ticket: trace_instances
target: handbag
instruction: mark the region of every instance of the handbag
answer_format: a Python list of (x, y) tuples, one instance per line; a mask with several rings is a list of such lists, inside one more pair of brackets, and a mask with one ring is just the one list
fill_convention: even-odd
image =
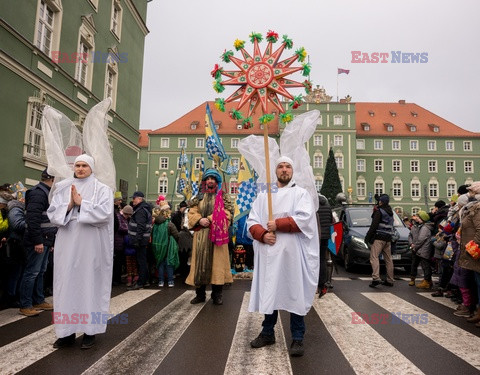
[(448, 243), (443, 254), (443, 259), (446, 260), (451, 260), (453, 256), (454, 253), (453, 248), (450, 241)]
[(480, 259), (480, 249), (478, 245), (472, 240), (468, 242), (465, 247), (467, 253), (475, 260)]

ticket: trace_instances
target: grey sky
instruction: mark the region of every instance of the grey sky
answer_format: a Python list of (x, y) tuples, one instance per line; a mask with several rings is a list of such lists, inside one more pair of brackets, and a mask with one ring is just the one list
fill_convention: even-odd
[[(337, 80), (337, 68), (350, 69), (350, 75), (339, 75), (339, 97), (352, 96), (354, 102), (396, 102), (400, 99), (415, 103), (467, 130), (480, 131), (478, 108), (480, 100), (480, 77), (479, 73), (480, 51), (478, 47), (480, 2), (473, 0), (444, 1), (418, 0), (391, 1), (387, 0), (306, 0), (299, 2), (280, 0), (246, 0), (242, 1), (218, 0), (178, 0), (174, 1), (154, 0), (149, 3), (147, 23), (150, 32), (146, 40), (140, 129), (156, 129), (167, 125), (203, 102), (220, 96), (226, 98), (235, 90), (232, 85), (219, 95), (212, 88), (213, 78), (209, 75), (215, 63), (229, 70), (238, 70), (234, 64), (221, 62), (220, 56), (225, 49), (234, 51), (237, 58), (242, 55), (233, 48), (234, 39), (246, 40), (245, 49), (252, 54), (253, 48), (248, 36), (253, 31), (265, 34), (270, 28), (280, 35), (287, 34), (294, 43), (293, 49), (283, 51), (282, 58), (290, 57), (297, 48), (303, 46), (309, 54), (312, 67), (311, 79), (314, 85), (323, 86), (336, 100)], [(389, 53), (388, 63), (352, 63), (352, 51)], [(391, 51), (428, 53), (428, 63), (392, 63)], [(298, 74), (289, 76), (300, 82), (304, 78)], [(300, 89), (291, 89), (294, 96), (304, 92)], [(264, 40), (260, 45), (262, 52), (267, 44)], [(278, 49), (279, 42), (273, 46)]]

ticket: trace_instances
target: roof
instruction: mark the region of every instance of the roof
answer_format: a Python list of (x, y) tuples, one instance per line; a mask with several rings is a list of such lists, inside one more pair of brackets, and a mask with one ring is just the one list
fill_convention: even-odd
[[(357, 136), (378, 136), (431, 137), (445, 136), (452, 137), (480, 137), (480, 133), (468, 131), (454, 124), (414, 103), (406, 103), (403, 99), (396, 103), (362, 102), (355, 102), (356, 118), (356, 128)], [(393, 125), (393, 131), (387, 131), (388, 125)], [(415, 127), (415, 132), (410, 131), (411, 127)], [(367, 123), (369, 126), (369, 131), (365, 130)]]
[(149, 140), (148, 135), (152, 130), (148, 129), (149, 130), (144, 130), (140, 129), (139, 132), (140, 132), (139, 136), (138, 145), (140, 147), (148, 147)]
[[(203, 103), (181, 117), (164, 127), (149, 132), (149, 135), (162, 134), (169, 135), (174, 134), (193, 135), (197, 134), (205, 135), (205, 124), (206, 106), (208, 102), (212, 115), (213, 121), (216, 123), (221, 122), (217, 132), (218, 134), (246, 136), (252, 134), (263, 134), (263, 129), (260, 128), (258, 118), (262, 116), (261, 110), (257, 110), (257, 114), (252, 115), (254, 126), (248, 129), (237, 129), (237, 123), (241, 123), (241, 121), (232, 119), (229, 114), (230, 110), (236, 109), (237, 102), (225, 103), (225, 113), (217, 110), (213, 101), (209, 101)], [(279, 134), (278, 115), (269, 125), (269, 134)], [(193, 122), (197, 125), (195, 129), (190, 128)]]

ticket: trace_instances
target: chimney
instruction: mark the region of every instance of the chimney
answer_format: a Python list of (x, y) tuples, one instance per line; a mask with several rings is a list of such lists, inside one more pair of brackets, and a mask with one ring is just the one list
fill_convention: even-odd
[(397, 102), (400, 104), (405, 104), (405, 100), (403, 99), (402, 99)]

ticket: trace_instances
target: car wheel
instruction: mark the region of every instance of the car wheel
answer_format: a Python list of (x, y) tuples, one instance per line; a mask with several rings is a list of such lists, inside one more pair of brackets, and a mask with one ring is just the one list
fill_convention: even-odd
[(353, 272), (354, 266), (353, 260), (351, 258), (347, 247), (343, 249), (344, 253), (344, 262), (345, 270), (348, 272)]

